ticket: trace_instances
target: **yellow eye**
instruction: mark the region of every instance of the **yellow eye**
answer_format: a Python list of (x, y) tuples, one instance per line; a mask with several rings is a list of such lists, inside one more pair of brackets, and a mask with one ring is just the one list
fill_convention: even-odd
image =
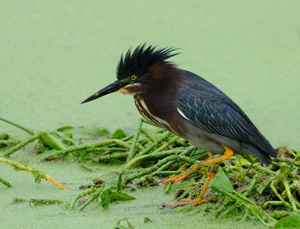
[(133, 81), (136, 80), (137, 77), (134, 75), (133, 75), (129, 78)]

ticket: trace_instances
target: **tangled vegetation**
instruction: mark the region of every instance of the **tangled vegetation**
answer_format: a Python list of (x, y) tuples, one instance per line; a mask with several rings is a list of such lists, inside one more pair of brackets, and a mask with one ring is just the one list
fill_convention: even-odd
[[(104, 208), (108, 208), (111, 202), (132, 200), (135, 198), (123, 192), (128, 189), (158, 185), (163, 180), (171, 176), (180, 175), (183, 171), (187, 171), (192, 165), (208, 158), (206, 151), (196, 148), (183, 139), (157, 127), (143, 128), (145, 124), (152, 124), (142, 120), (139, 124), (138, 131), (127, 133), (120, 129), (111, 134), (106, 129), (90, 128), (74, 128), (70, 126), (65, 126), (53, 132), (42, 132), (30, 130), (5, 119), (0, 119), (27, 132), (31, 136), (24, 140), (13, 139), (6, 133), (0, 133), (0, 148), (3, 156), (0, 158), (0, 162), (6, 163), (18, 169), (32, 172), (37, 183), (41, 182), (41, 179), (47, 179), (62, 188), (69, 189), (44, 173), (8, 159), (10, 155), (25, 147), (39, 157), (40, 161), (64, 160), (69, 159), (76, 160), (84, 169), (89, 169), (89, 163), (118, 163), (123, 169), (112, 183), (94, 178), (93, 184), (80, 187), (84, 190), (66, 205), (71, 210), (76, 209), (83, 211), (91, 202), (96, 201)], [(228, 160), (220, 163), (219, 171), (210, 183), (210, 190), (205, 198), (210, 198), (210, 202), (206, 203), (206, 210), (213, 213), (217, 218), (228, 217), (233, 217), (243, 220), (255, 218), (267, 227), (299, 227), (300, 195), (300, 153), (286, 147), (277, 148), (278, 158), (274, 158), (271, 165), (265, 166), (255, 158), (251, 156), (243, 157), (235, 156)], [(208, 172), (213, 167), (202, 167), (199, 172), (193, 174), (182, 182), (166, 185), (165, 192), (176, 189), (175, 197), (178, 203), (162, 206), (167, 209), (175, 207), (177, 212), (185, 210), (192, 214), (197, 213), (197, 208), (179, 201), (186, 198), (193, 199), (197, 198), (206, 179), (202, 172)], [(31, 204), (36, 205), (45, 202), (52, 204), (51, 200), (32, 200)], [(0, 182), (8, 187), (12, 185), (0, 177)], [(57, 200), (52, 202), (58, 204)]]

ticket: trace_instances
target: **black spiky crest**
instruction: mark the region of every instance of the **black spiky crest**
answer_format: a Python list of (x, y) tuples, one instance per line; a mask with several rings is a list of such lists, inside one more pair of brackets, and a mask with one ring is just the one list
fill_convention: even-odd
[(180, 53), (171, 53), (178, 49), (172, 48), (165, 48), (157, 49), (157, 46), (150, 46), (146, 48), (146, 42), (145, 44), (139, 45), (134, 51), (128, 50), (125, 56), (122, 54), (121, 58), (117, 67), (117, 77), (119, 81), (133, 75), (139, 77), (146, 73), (148, 68), (155, 63), (164, 61)]

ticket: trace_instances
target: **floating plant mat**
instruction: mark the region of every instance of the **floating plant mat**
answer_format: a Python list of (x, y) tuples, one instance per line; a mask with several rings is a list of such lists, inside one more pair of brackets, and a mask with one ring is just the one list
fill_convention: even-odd
[[(8, 158), (17, 152), (26, 154), (30, 153), (32, 157), (41, 161), (72, 160), (77, 161), (80, 167), (92, 171), (91, 164), (97, 164), (108, 163), (119, 164), (120, 168), (119, 172), (106, 180), (95, 178), (91, 184), (84, 184), (80, 187), (83, 191), (67, 203), (54, 200), (30, 200), (30, 205), (55, 204), (62, 204), (70, 210), (76, 209), (82, 211), (90, 204), (96, 202), (104, 208), (108, 208), (111, 203), (117, 201), (128, 201), (136, 199), (125, 192), (138, 188), (145, 188), (158, 185), (162, 181), (172, 176), (180, 175), (184, 171), (188, 170), (192, 165), (208, 158), (207, 152), (196, 148), (183, 139), (151, 124), (143, 120), (139, 124), (137, 131), (128, 131), (118, 130), (111, 134), (107, 129), (82, 127), (76, 128), (69, 126), (62, 127), (55, 131), (34, 131), (0, 117), (0, 119), (25, 131), (30, 135), (24, 140), (11, 138), (7, 133), (0, 133), (0, 148), (1, 152), (0, 162), (8, 164), (18, 169), (32, 172), (37, 183), (43, 179), (47, 179), (62, 188), (69, 189), (42, 172), (12, 160)], [(272, 160), (272, 164), (268, 166), (263, 165), (255, 158), (251, 156), (242, 157), (235, 156), (228, 160), (220, 163), (218, 174), (210, 181), (210, 188), (205, 198), (210, 198), (209, 202), (203, 204), (208, 212), (212, 213), (217, 218), (228, 217), (244, 220), (248, 219), (252, 220), (256, 219), (266, 226), (285, 227), (300, 227), (299, 219), (300, 203), (300, 153), (286, 147), (277, 148), (278, 158)], [(210, 167), (203, 167), (196, 173), (191, 174), (187, 179), (174, 184), (168, 183), (165, 188), (165, 193), (176, 190), (174, 204), (167, 204), (161, 207), (166, 210), (179, 211), (186, 211), (190, 214), (197, 214), (200, 208), (189, 205), (181, 204), (180, 200), (188, 198), (193, 199), (197, 198), (206, 179), (202, 174), (210, 170)], [(0, 176), (0, 182), (10, 188), (11, 184)]]

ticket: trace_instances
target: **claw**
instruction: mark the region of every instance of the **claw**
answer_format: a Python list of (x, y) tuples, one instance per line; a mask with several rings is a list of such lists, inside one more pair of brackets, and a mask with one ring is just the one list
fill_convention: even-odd
[(211, 201), (211, 199), (209, 198), (204, 199), (199, 197), (195, 200), (189, 199), (182, 199), (181, 201), (187, 204), (190, 204), (194, 206), (200, 205), (200, 204)]
[[(202, 174), (208, 177), (204, 184), (200, 194), (198, 198), (194, 200), (190, 199), (183, 199), (182, 198), (181, 203), (177, 203), (165, 204), (166, 205), (174, 206), (178, 207), (191, 204), (191, 205), (196, 206), (209, 201), (212, 199), (208, 198), (204, 199), (204, 197), (208, 189), (208, 187), (210, 180), (212, 180), (215, 175), (215, 173), (207, 172), (202, 171)], [(174, 183), (185, 178), (191, 174), (193, 172), (195, 172), (195, 166), (192, 171), (186, 172), (184, 172), (185, 174), (179, 177), (174, 177), (168, 180), (164, 181), (165, 183), (172, 182)], [(218, 166), (216, 164), (216, 170), (218, 170)], [(198, 166), (197, 168), (199, 169)]]

